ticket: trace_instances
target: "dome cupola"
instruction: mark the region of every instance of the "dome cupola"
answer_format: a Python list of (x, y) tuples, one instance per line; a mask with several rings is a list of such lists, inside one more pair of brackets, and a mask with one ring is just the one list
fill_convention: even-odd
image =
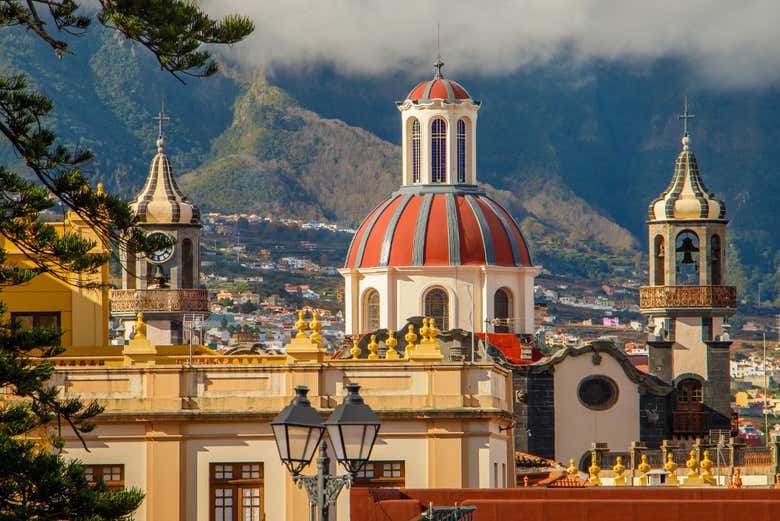
[(680, 118), (684, 120), (684, 127), (682, 140), (682, 149), (677, 158), (673, 177), (670, 184), (664, 192), (650, 204), (648, 213), (650, 221), (704, 219), (724, 220), (726, 216), (726, 209), (725, 204), (706, 188), (701, 178), (696, 158), (690, 146), (691, 140), (687, 127), (688, 119), (695, 117), (688, 112), (686, 97), (685, 109)]
[(164, 151), (163, 121), (169, 119), (164, 113), (164, 108), (156, 119), (159, 120), (159, 134), (156, 142), (157, 148), (157, 153), (151, 161), (148, 177), (144, 187), (130, 204), (130, 208), (138, 216), (140, 223), (169, 224), (200, 224), (200, 210), (183, 195), (173, 176), (170, 162)]
[(446, 185), (476, 185), (476, 133), (477, 113), (480, 106), (460, 84), (444, 77), (442, 70), (444, 64), (439, 55), (434, 65), (435, 69), (434, 78), (418, 84), (398, 106), (402, 116), (403, 186)]

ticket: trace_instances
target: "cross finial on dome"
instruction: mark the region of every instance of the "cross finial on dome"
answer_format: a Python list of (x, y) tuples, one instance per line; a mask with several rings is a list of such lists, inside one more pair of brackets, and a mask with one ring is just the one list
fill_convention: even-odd
[(161, 103), (161, 109), (160, 114), (152, 119), (158, 121), (159, 125), (158, 138), (156, 144), (157, 144), (158, 152), (161, 153), (163, 152), (164, 141), (163, 132), (163, 125), (164, 121), (169, 121), (171, 117), (165, 116), (164, 109), (164, 96)]
[(442, 79), (443, 77), (442, 70), (444, 63), (441, 57), (440, 46), (440, 28), (437, 22), (437, 27), (436, 38), (437, 42), (436, 44), (437, 48), (436, 57), (436, 61), (434, 62), (434, 66), (436, 70), (435, 75), (435, 79)]
[(684, 150), (688, 150), (690, 141), (690, 138), (688, 132), (688, 119), (694, 119), (695, 115), (688, 113), (688, 99), (686, 95), (684, 98), (684, 110), (683, 114), (679, 115), (677, 118), (683, 120), (683, 136), (682, 141), (684, 148)]

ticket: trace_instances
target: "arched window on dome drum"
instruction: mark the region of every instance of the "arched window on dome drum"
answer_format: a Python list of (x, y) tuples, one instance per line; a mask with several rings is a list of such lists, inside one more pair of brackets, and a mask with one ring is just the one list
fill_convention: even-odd
[(459, 119), (457, 123), (457, 183), (465, 183), (466, 173), (466, 123), (464, 119)]
[(699, 269), (700, 265), (699, 246), (699, 238), (692, 230), (684, 230), (678, 234), (675, 243), (675, 283), (678, 285), (699, 285)]
[(446, 291), (440, 288), (434, 288), (427, 292), (424, 298), (424, 315), (434, 319), (435, 325), (438, 329), (443, 330), (449, 329), (449, 297)]
[(720, 285), (722, 284), (721, 255), (721, 242), (718, 235), (713, 235), (711, 238), (711, 253), (710, 258), (711, 280), (710, 285)]
[(412, 183), (420, 183), (420, 122), (414, 117), (411, 127), (411, 155), (412, 177)]
[(653, 284), (657, 286), (661, 286), (665, 285), (665, 245), (663, 236), (657, 235), (654, 241), (654, 279)]
[(432, 122), (431, 131), (431, 156), (432, 160), (431, 165), (431, 183), (446, 183), (446, 157), (447, 153), (446, 148), (446, 122), (442, 119), (436, 119)]
[(494, 333), (507, 333), (512, 331), (511, 322), (511, 315), (512, 309), (510, 292), (502, 287), (496, 291), (494, 295)]
[(364, 322), (365, 332), (376, 331), (380, 326), (380, 296), (378, 291), (374, 289), (371, 289), (366, 292), (364, 299), (364, 315), (365, 319)]

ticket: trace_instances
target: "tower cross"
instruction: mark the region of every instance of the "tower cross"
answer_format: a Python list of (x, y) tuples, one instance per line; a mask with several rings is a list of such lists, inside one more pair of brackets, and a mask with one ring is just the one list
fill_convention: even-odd
[(164, 115), (164, 96), (161, 105), (161, 110), (158, 116), (152, 118), (159, 123), (159, 138), (163, 138), (163, 122), (170, 121), (170, 117)]
[(688, 119), (694, 119), (695, 115), (688, 113), (688, 100), (686, 95), (684, 98), (684, 110), (683, 114), (679, 115), (677, 118), (683, 120), (684, 124), (683, 131), (684, 129), (684, 136), (688, 135)]

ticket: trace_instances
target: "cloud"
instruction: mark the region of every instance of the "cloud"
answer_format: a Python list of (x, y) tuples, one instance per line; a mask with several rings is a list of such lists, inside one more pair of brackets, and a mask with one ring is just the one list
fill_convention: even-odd
[(411, 69), (429, 70), (435, 47), (435, 25), (440, 22), (442, 51), (449, 70), (495, 75), (527, 66), (562, 59), (575, 63), (592, 60), (647, 62), (666, 57), (680, 58), (690, 65), (691, 74), (715, 86), (729, 88), (751, 87), (776, 83), (780, 78), (780, 5), (777, 0), (488, 0), (477, 1), (445, 0), (262, 0), (203, 0), (204, 9), (215, 16), (238, 12), (254, 19), (256, 32), (246, 41), (223, 52), (228, 60), (252, 67), (301, 66), (326, 61), (346, 72), (372, 74)]

